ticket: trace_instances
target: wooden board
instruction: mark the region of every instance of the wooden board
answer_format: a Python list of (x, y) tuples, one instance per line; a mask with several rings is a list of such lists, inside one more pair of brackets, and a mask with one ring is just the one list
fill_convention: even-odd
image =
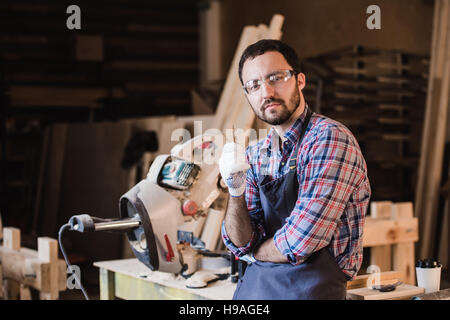
[(384, 285), (385, 284), (392, 283), (396, 282), (399, 278), (401, 274), (397, 271), (388, 271), (386, 272), (381, 272), (378, 274), (369, 274), (359, 275), (355, 277), (356, 278), (351, 281), (347, 281), (347, 290), (359, 288), (364, 288), (368, 286), (368, 281), (372, 276), (372, 278), (377, 277), (379, 276), (380, 284)]
[(392, 201), (372, 201), (370, 204), (370, 214), (371, 218), (385, 218), (390, 219), (392, 215)]
[(448, 1), (440, 0), (435, 1), (432, 36), (431, 57), (430, 63), (426, 105), (422, 138), (420, 163), (416, 191), (415, 204), (416, 216), (421, 219), (421, 233), (420, 256), (429, 256), (433, 250), (432, 235), (434, 229), (441, 176), (447, 117), (449, 93), (448, 94), (449, 80), (449, 56), (450, 36), (448, 29), (450, 9)]
[(352, 289), (347, 291), (347, 298), (351, 300), (397, 300), (410, 299), (414, 296), (419, 295), (424, 293), (424, 289), (412, 285), (402, 284), (393, 291), (389, 292), (382, 292), (368, 288), (362, 288)]
[(378, 246), (372, 247), (370, 249), (370, 264), (373, 265), (377, 265), (380, 269), (380, 271), (388, 271), (392, 269), (392, 249), (391, 245), (380, 245), (382, 246)]
[(387, 245), (399, 243), (414, 242), (418, 240), (418, 218), (408, 218), (392, 220), (380, 219), (366, 218), (363, 235), (363, 247), (371, 247), (383, 245)]

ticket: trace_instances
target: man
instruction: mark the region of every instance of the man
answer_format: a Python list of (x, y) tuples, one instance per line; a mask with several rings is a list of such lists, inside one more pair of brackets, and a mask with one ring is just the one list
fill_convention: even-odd
[(267, 137), (246, 150), (238, 144), (228, 143), (224, 147), (219, 166), (222, 177), (228, 186), (230, 198), (222, 229), (222, 237), (227, 247), (237, 256), (250, 263), (237, 286), (233, 299), (345, 299), (347, 282), (357, 274), (362, 262), (362, 236), (365, 214), (371, 194), (365, 161), (355, 138), (345, 126), (324, 116), (311, 112), (306, 103), (301, 90), (306, 86), (305, 75), (300, 72), (300, 63), (294, 50), (278, 40), (261, 40), (247, 48), (242, 54), (239, 65), (239, 76), (249, 103), (258, 118), (272, 125)]

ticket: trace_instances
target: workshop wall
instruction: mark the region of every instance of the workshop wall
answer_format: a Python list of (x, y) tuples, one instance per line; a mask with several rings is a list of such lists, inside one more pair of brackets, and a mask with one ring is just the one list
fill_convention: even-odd
[[(338, 49), (355, 44), (383, 49), (400, 49), (411, 53), (428, 54), (430, 50), (433, 12), (433, 1), (415, 0), (379, 0), (375, 1), (365, 0), (332, 0), (300, 1), (294, 0), (276, 1), (267, 1), (249, 0), (245, 1), (233, 0), (221, 1), (222, 14), (221, 14), (223, 70), (228, 70), (236, 48), (242, 29), (246, 25), (256, 25), (260, 23), (269, 23), (273, 14), (279, 13), (285, 16), (282, 39), (294, 47), (303, 58)], [(366, 26), (366, 20), (369, 15), (366, 12), (367, 6), (377, 4), (381, 10), (381, 30), (369, 30)]]

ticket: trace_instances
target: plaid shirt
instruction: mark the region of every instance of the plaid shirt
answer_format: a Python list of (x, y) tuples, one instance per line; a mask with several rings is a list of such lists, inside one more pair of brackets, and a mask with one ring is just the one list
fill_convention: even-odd
[[(370, 185), (368, 180), (366, 164), (357, 141), (349, 130), (340, 123), (318, 114), (313, 114), (300, 146), (297, 157), (297, 175), (299, 183), (299, 193), (295, 207), (283, 226), (273, 236), (276, 248), (294, 265), (301, 264), (313, 253), (329, 245), (329, 250), (341, 269), (349, 279), (355, 277), (362, 263), (362, 239), (364, 219), (371, 193)], [(277, 132), (272, 128), (266, 138), (247, 148), (247, 159), (251, 167), (247, 173), (247, 182), (245, 197), (251, 220), (253, 232), (249, 243), (242, 247), (236, 247), (228, 237), (224, 224), (222, 224), (222, 235), (225, 245), (237, 256), (242, 256), (250, 252), (266, 238), (264, 223), (264, 215), (260, 201), (258, 184), (267, 174), (272, 179), (280, 178), (289, 171), (289, 160), (299, 138), (306, 114), (306, 110), (285, 134), (286, 141), (281, 149)]]

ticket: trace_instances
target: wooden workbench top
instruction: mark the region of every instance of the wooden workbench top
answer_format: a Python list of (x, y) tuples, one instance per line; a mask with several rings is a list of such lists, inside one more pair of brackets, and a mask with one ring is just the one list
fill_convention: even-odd
[[(169, 273), (154, 271), (151, 270), (138, 260), (136, 259), (123, 259), (121, 260), (115, 260), (95, 262), (94, 266), (116, 273), (124, 274), (140, 280), (158, 284), (162, 286), (182, 290), (187, 292), (207, 299), (218, 300), (231, 300), (237, 284), (231, 283), (230, 279), (223, 280), (214, 282), (208, 285), (206, 288), (192, 289), (186, 287), (186, 278)], [(183, 299), (179, 296), (175, 295), (167, 298), (170, 299)], [(223, 270), (218, 270), (219, 272), (223, 273)]]

